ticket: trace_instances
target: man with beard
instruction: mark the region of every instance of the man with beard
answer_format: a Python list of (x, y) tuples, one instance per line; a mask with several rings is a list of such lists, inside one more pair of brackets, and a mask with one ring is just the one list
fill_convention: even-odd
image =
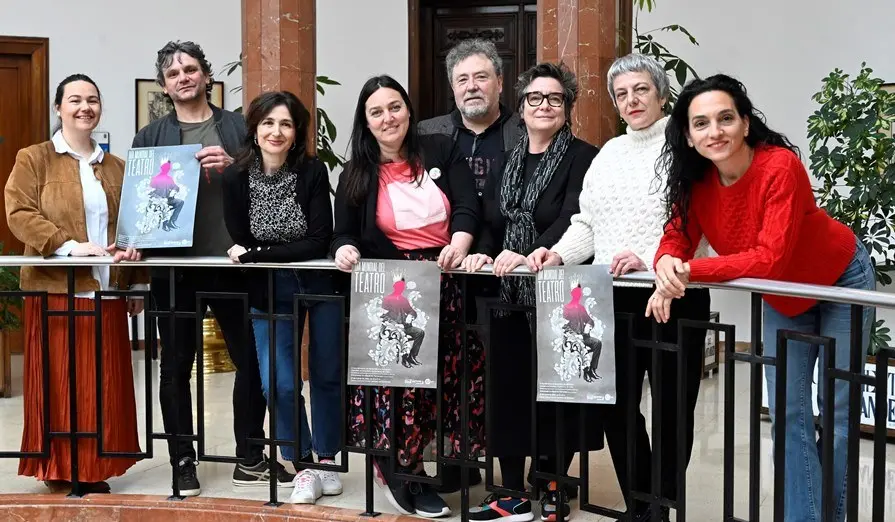
[[(420, 134), (440, 134), (451, 136), (455, 144), (468, 161), (475, 178), (476, 190), (480, 201), (484, 202), (488, 190), (499, 187), (506, 155), (513, 150), (523, 131), (518, 115), (500, 103), (500, 96), (503, 88), (502, 61), (493, 42), (481, 39), (470, 39), (459, 42), (446, 56), (447, 75), (454, 94), (456, 109), (449, 114), (422, 121), (419, 125)], [(466, 314), (468, 322), (482, 322), (485, 310), (484, 298), (497, 296), (497, 288), (492, 278), (474, 277), (467, 283)], [(467, 348), (471, 362), (470, 367), (479, 367), (484, 361), (484, 349), (478, 335), (471, 332)], [(443, 484), (438, 492), (449, 493), (460, 489), (460, 473), (458, 467), (449, 466), (444, 468)], [(484, 403), (483, 391), (474, 387), (470, 390), (469, 401), (471, 408)], [(481, 473), (476, 469), (470, 469), (470, 486), (481, 483)], [(481, 427), (470, 426), (470, 434), (484, 432), (477, 429)], [(447, 423), (459, 421), (448, 418)]]
[(477, 192), (481, 199), (489, 183), (499, 182), (507, 152), (512, 150), (522, 134), (519, 117), (511, 110), (500, 104), (500, 96), (503, 88), (502, 61), (493, 42), (481, 39), (462, 40), (446, 56), (446, 67), (457, 108), (448, 114), (419, 122), (420, 134), (442, 134), (450, 136), (467, 159), (476, 178)]
[[(222, 202), (222, 173), (247, 138), (244, 116), (214, 106), (209, 101), (213, 82), (211, 66), (200, 46), (192, 42), (168, 42), (158, 51), (156, 65), (157, 82), (173, 103), (175, 111), (143, 128), (134, 138), (132, 147), (146, 147), (200, 144), (204, 147), (196, 154), (201, 166), (192, 247), (156, 249), (145, 253), (158, 256), (222, 257), (233, 243), (224, 225)], [(234, 428), (237, 458), (241, 459), (233, 472), (233, 483), (240, 486), (266, 486), (272, 462), (281, 485), (291, 487), (292, 476), (273, 459), (265, 460), (260, 446), (248, 444), (246, 438), (264, 438), (263, 426), (266, 410), (252, 331), (242, 299), (209, 299), (202, 300), (211, 310), (222, 332), (231, 360), (237, 368), (233, 390)], [(158, 319), (161, 344), (160, 379), (159, 392), (165, 432), (169, 434), (193, 435), (193, 426), (190, 380), (197, 347), (197, 329), (202, 325), (193, 319), (177, 318), (174, 325), (168, 317)], [(151, 292), (156, 308), (167, 311), (171, 304), (171, 289), (175, 287), (174, 309), (179, 312), (196, 311), (197, 292), (246, 292), (245, 280), (237, 269), (178, 268), (173, 272), (174, 282), (168, 267), (153, 270)], [(176, 467), (175, 482), (181, 496), (195, 496), (201, 491), (196, 472), (196, 453), (190, 440), (168, 440), (171, 465)]]

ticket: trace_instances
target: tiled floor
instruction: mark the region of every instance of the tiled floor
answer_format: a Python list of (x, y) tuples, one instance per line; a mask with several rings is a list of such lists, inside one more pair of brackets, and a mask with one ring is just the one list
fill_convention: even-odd
[[(692, 460), (687, 477), (687, 501), (688, 519), (698, 521), (721, 519), (723, 483), (723, 378), (717, 374), (703, 381), (696, 413), (696, 435)], [(206, 453), (227, 455), (233, 453), (231, 413), (232, 372), (206, 375), (205, 411)], [(154, 458), (139, 462), (123, 477), (109, 480), (114, 493), (170, 495), (171, 474), (164, 441), (156, 441)], [(736, 450), (736, 514), (742, 518), (748, 518), (748, 459), (749, 441), (747, 367), (739, 365), (736, 382), (740, 392), (736, 406), (735, 442)], [(0, 399), (0, 451), (18, 451), (22, 429), (22, 401), (21, 356), (13, 359), (13, 399)], [(202, 462), (198, 468), (204, 496), (256, 499), (261, 503), (267, 501), (267, 488), (236, 488), (231, 483), (232, 465)], [(590, 454), (590, 502), (619, 510), (624, 507), (607, 450)], [(352, 454), (349, 459), (350, 472), (343, 475), (344, 494), (334, 497), (325, 497), (318, 503), (362, 512), (365, 504), (363, 456)], [(761, 517), (767, 520), (771, 518), (773, 469), (772, 465), (769, 422), (761, 422)], [(0, 493), (46, 493), (45, 487), (35, 479), (16, 476), (18, 460), (0, 458)], [(871, 442), (861, 441), (859, 476), (861, 520), (870, 520), (873, 463)], [(886, 517), (895, 517), (895, 452), (889, 448), (885, 462), (878, 464), (886, 466)], [(145, 365), (141, 351), (134, 367), (140, 421), (145, 419), (144, 389)], [(393, 512), (381, 491), (375, 488), (375, 509), (384, 512)], [(457, 520), (460, 502), (459, 493), (445, 497), (456, 513), (450, 520)], [(579, 513), (573, 502), (573, 515), (582, 520), (605, 520), (597, 515)], [(471, 501), (476, 502), (486, 495), (482, 486), (472, 490)], [(161, 429), (161, 416), (154, 396), (154, 427)], [(644, 411), (649, 412), (649, 392), (645, 390)], [(153, 387), (157, 382), (157, 362), (152, 368)], [(280, 494), (286, 498), (290, 490), (280, 489)], [(141, 440), (146, 432), (141, 423)], [(577, 459), (571, 469), (578, 470)]]

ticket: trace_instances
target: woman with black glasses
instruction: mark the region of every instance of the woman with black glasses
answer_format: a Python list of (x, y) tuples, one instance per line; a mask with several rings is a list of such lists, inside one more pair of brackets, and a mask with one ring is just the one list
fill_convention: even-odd
[[(578, 201), (585, 173), (598, 152), (597, 148), (575, 137), (570, 124), (571, 112), (578, 93), (577, 79), (573, 73), (561, 65), (541, 63), (522, 73), (517, 83), (518, 100), (517, 107), (525, 126), (523, 136), (508, 156), (500, 183), (490, 184), (484, 199), (485, 226), (476, 253), (465, 258), (463, 266), (472, 272), (491, 262), (495, 275), (501, 278), (499, 297), (502, 303), (534, 305), (534, 280), (529, 277), (505, 277), (515, 268), (526, 264), (526, 257), (540, 247), (549, 247), (556, 243), (569, 226), (571, 217), (579, 211)], [(527, 314), (505, 312), (492, 319), (491, 365), (492, 421), (493, 430), (487, 435), (491, 454), (499, 458), (504, 487), (524, 492), (525, 458), (531, 454), (530, 428), (532, 424), (530, 401), (534, 387), (532, 376), (532, 332)], [(562, 463), (555, 461), (555, 426), (556, 404), (547, 404), (538, 411), (539, 452), (546, 456), (538, 465), (538, 471), (565, 473), (574, 452), (602, 448), (602, 427), (597, 416), (588, 417), (588, 445), (581, 449), (577, 428), (568, 430), (563, 447), (570, 451)], [(531, 503), (527, 499), (490, 496), (479, 506), (470, 510), (470, 520), (529, 520), (533, 518)], [(554, 520), (560, 505), (567, 520), (570, 512), (567, 496), (552, 484), (542, 484), (541, 520)], [(578, 426), (578, 405), (562, 406), (562, 414), (569, 427)]]

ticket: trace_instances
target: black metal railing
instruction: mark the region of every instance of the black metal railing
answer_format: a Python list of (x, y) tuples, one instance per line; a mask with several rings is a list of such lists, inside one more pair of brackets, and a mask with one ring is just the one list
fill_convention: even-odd
[[(294, 375), (296, 391), (301, 377), (301, 303), (338, 301), (347, 328), (346, 295), (294, 294), (292, 313), (275, 313), (273, 268), (335, 270), (330, 260), (283, 264), (237, 265), (254, 270), (268, 269), (268, 312), (252, 313), (246, 293), (220, 292), (197, 292), (195, 311), (176, 310), (174, 271), (179, 267), (235, 267), (225, 258), (155, 258), (139, 263), (170, 270), (170, 302), (151, 308), (149, 291), (97, 291), (94, 310), (75, 310), (75, 267), (111, 263), (107, 258), (48, 258), (0, 256), (0, 266), (38, 265), (59, 267), (68, 273), (67, 309), (50, 309), (46, 292), (0, 292), (5, 296), (40, 298), (41, 313), (43, 374), (43, 445), (40, 451), (1, 451), (0, 458), (48, 458), (53, 438), (67, 438), (71, 445), (72, 497), (82, 496), (77, 447), (82, 439), (97, 439), (99, 455), (104, 458), (152, 459), (154, 440), (197, 442), (199, 461), (237, 463), (237, 457), (208, 454), (205, 445), (203, 354), (202, 330), (196, 327), (197, 434), (154, 432), (152, 366), (158, 321), (170, 321), (173, 330), (176, 319), (191, 319), (199, 326), (205, 315), (205, 302), (212, 299), (234, 299), (243, 303), (245, 322), (260, 318), (269, 321), (271, 349), (268, 362), (269, 382), (269, 436), (247, 440), (248, 444), (264, 445), (273, 459), (279, 447), (290, 445), (300, 452), (302, 431), (296, 427), (296, 441), (276, 438), (276, 329), (278, 320), (294, 321)], [(751, 298), (751, 351), (736, 352), (734, 325), (681, 319), (677, 321), (677, 343), (662, 342), (657, 323), (653, 323), (652, 339), (635, 339), (632, 314), (617, 313), (616, 326), (624, 326), (630, 349), (649, 352), (652, 369), (652, 441), (663, 439), (661, 382), (667, 377), (659, 360), (662, 352), (674, 353), (676, 377), (681, 384), (685, 376), (684, 330), (694, 329), (725, 334), (723, 498), (720, 515), (723, 521), (760, 520), (760, 430), (763, 366), (776, 366), (777, 383), (785, 383), (788, 342), (799, 341), (824, 346), (824, 381), (819, 384), (827, 405), (832, 405), (834, 382), (843, 380), (849, 384), (848, 481), (846, 508), (848, 520), (858, 520), (858, 479), (860, 385), (875, 388), (876, 418), (873, 432), (872, 521), (885, 520), (887, 417), (887, 366), (894, 353), (886, 348), (877, 353), (875, 377), (863, 375), (861, 319), (865, 307), (895, 308), (895, 296), (876, 292), (747, 279), (701, 286), (746, 292)], [(493, 429), (491, 414), (496, 406), (492, 399), (490, 320), (493, 311), (533, 312), (532, 307), (488, 303), (485, 323), (467, 320), (465, 313), (451, 328), (460, 328), (462, 367), (460, 393), (462, 441), (459, 453), (447, 456), (444, 451), (442, 379), (438, 379), (436, 410), (436, 477), (397, 473), (397, 410), (400, 388), (392, 388), (388, 450), (374, 447), (372, 387), (364, 387), (365, 446), (347, 446), (347, 335), (342, 327), (338, 347), (343, 363), (341, 375), (341, 446), (339, 465), (295, 462), (296, 470), (313, 469), (348, 472), (348, 452), (365, 455), (365, 516), (376, 516), (373, 490), (374, 458), (388, 458), (391, 475), (400, 480), (439, 485), (446, 465), (461, 468), (461, 520), (466, 520), (470, 502), (467, 469), (485, 470), (485, 489), (492, 493), (538, 499), (538, 480), (555, 481), (561, 490), (570, 485), (580, 488), (580, 510), (621, 520), (630, 520), (629, 513), (589, 503), (589, 458), (581, 454), (578, 477), (538, 470), (538, 457), (531, 458), (532, 490), (515, 492), (494, 483), (494, 458), (487, 443), (484, 457), (470, 456), (468, 332), (477, 332), (485, 347), (485, 439)], [(103, 428), (108, 421), (102, 415), (102, 297), (142, 297), (146, 305), (145, 336), (146, 452), (111, 452), (103, 447)], [(776, 358), (762, 355), (762, 294), (784, 295), (851, 304), (851, 329), (849, 370), (835, 368), (835, 339), (785, 330), (778, 331)], [(87, 433), (78, 429), (76, 393), (75, 320), (79, 317), (93, 317), (96, 330), (97, 430)], [(739, 399), (735, 383), (735, 363), (749, 364), (749, 429), (748, 520), (735, 516), (734, 457), (735, 402)], [(52, 432), (49, 412), (56, 399), (49, 394), (49, 320), (52, 316), (68, 319), (69, 431)], [(676, 500), (663, 497), (661, 479), (665, 459), (660, 444), (653, 444), (651, 491), (636, 491), (631, 484), (634, 444), (628, 444), (628, 482), (620, 485), (627, 499), (647, 503), (654, 519), (660, 520), (662, 508), (675, 509), (678, 522), (687, 519), (686, 466), (677, 465)], [(567, 426), (559, 413), (555, 426), (539, 426), (536, 390), (530, 397), (532, 456), (544, 453), (538, 446), (539, 430), (556, 429), (558, 471), (567, 468), (563, 435), (567, 429), (577, 429), (584, 447), (587, 419), (583, 405), (577, 428)], [(774, 469), (784, 470), (786, 415), (779, 415), (774, 427)], [(823, 521), (834, 521), (833, 473), (823, 472)], [(833, 414), (822, 416), (822, 461), (833, 461)], [(774, 478), (774, 521), (783, 521), (784, 473), (778, 471)], [(618, 377), (618, 386), (629, 386), (630, 397), (640, 397), (640, 382), (635, 382), (634, 364), (628, 364), (628, 375)], [(616, 279), (621, 283), (651, 284), (653, 275), (641, 272)], [(268, 506), (279, 506), (277, 476), (272, 467)], [(639, 400), (632, 400), (624, 418), (633, 434)], [(475, 274), (455, 273), (461, 280), (461, 300), (467, 300), (466, 278), (490, 273), (490, 266)], [(686, 406), (686, 386), (678, 386), (677, 415), (683, 419)], [(536, 333), (532, 324), (532, 381), (537, 382)], [(785, 404), (786, 385), (774, 389), (777, 405)], [(182, 499), (172, 467), (172, 499)], [(676, 462), (686, 462), (685, 444), (679, 443)], [(679, 422), (677, 440), (686, 440), (685, 423)], [(532, 276), (525, 268), (515, 269), (513, 276)], [(563, 509), (557, 509), (558, 522), (563, 522)], [(138, 332), (136, 317), (132, 319), (132, 331)], [(295, 423), (301, 401), (296, 401)]]

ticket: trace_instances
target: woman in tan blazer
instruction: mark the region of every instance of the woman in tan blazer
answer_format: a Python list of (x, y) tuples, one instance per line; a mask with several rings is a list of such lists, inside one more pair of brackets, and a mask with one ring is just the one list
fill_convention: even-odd
[[(9, 230), (25, 245), (25, 256), (115, 256), (115, 260), (139, 260), (136, 251), (119, 251), (114, 243), (125, 162), (105, 152), (89, 137), (99, 122), (102, 110), (99, 89), (86, 75), (71, 75), (58, 85), (54, 106), (61, 121), (51, 140), (20, 150), (4, 191)], [(84, 315), (75, 318), (75, 344), (68, 346), (68, 317), (48, 317), (50, 427), (44, 427), (44, 406), (41, 297), (25, 298), (24, 423), (22, 451), (42, 451), (46, 432), (69, 432), (69, 349), (75, 349), (77, 413), (77, 432), (97, 432), (97, 379), (102, 378), (104, 424), (99, 434), (103, 439), (103, 450), (110, 452), (139, 452), (133, 377), (126, 316), (141, 313), (144, 303), (137, 299), (104, 298), (102, 305), (102, 375), (96, 376), (95, 318)], [(136, 289), (150, 281), (146, 269), (105, 266), (80, 267), (75, 270), (75, 311), (93, 311), (96, 291)], [(108, 478), (122, 475), (136, 460), (124, 458), (99, 458), (97, 439), (81, 438), (78, 442), (78, 481), (82, 483), (82, 493), (109, 492)], [(54, 491), (72, 487), (71, 446), (68, 437), (53, 437), (49, 442), (49, 458), (22, 458), (18, 474), (42, 479)], [(21, 268), (21, 290), (47, 292), (49, 310), (68, 310), (68, 269), (40, 266)]]

